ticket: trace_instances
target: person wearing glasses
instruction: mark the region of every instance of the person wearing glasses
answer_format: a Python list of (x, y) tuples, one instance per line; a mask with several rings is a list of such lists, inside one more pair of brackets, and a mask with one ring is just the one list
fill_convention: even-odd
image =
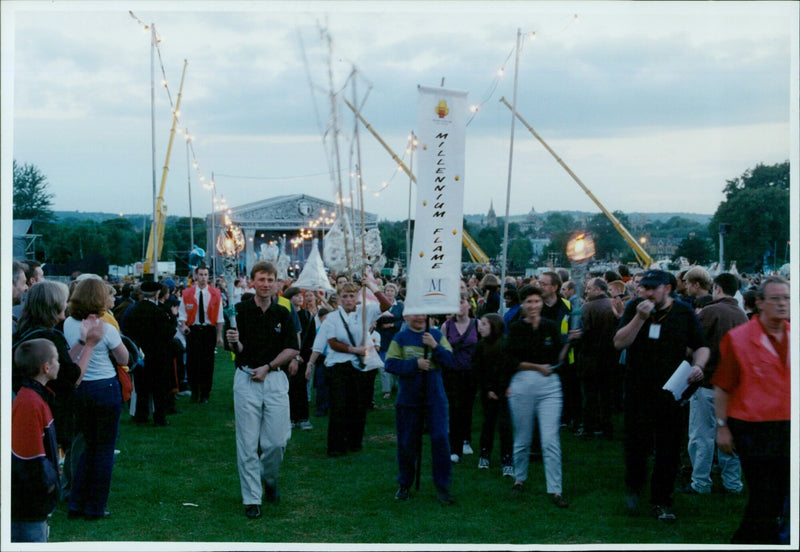
[(720, 342), (720, 360), (711, 382), (714, 386), (714, 404), (717, 428), (716, 439), (718, 448), (727, 454), (738, 453), (749, 491), (748, 501), (741, 522), (732, 539), (735, 544), (789, 544), (787, 525), (789, 517), (791, 396), (790, 335), (790, 289), (788, 281), (778, 276), (769, 276), (762, 282), (757, 299), (758, 313), (747, 322), (729, 331)]

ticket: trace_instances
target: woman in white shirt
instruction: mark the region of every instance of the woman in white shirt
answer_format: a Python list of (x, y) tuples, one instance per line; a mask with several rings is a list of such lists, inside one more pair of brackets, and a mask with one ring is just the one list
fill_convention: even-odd
[[(114, 460), (114, 453), (122, 407), (122, 397), (115, 366), (110, 357), (120, 364), (128, 364), (128, 354), (118, 331), (108, 323), (102, 322), (104, 326), (103, 336), (93, 349), (84, 376), (75, 392), (75, 430), (84, 446), (79, 456), (75, 455), (75, 468), (73, 484), (69, 499), (68, 514), (70, 518), (80, 517), (91, 520), (101, 519), (109, 515), (106, 509)], [(82, 321), (88, 318), (101, 318), (105, 311), (109, 293), (107, 284), (99, 279), (91, 278), (77, 282), (69, 301), (70, 316), (64, 322), (64, 333), (69, 345), (81, 344), (80, 330)]]

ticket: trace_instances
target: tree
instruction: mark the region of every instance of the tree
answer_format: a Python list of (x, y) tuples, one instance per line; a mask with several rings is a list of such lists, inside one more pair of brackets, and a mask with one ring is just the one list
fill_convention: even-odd
[(55, 216), (51, 208), (54, 195), (47, 191), (49, 185), (46, 177), (35, 165), (29, 164), (18, 165), (15, 159), (13, 165), (13, 219), (31, 219), (38, 222), (49, 222), (55, 220)]
[(530, 240), (526, 238), (518, 238), (516, 239), (510, 240), (508, 251), (509, 268), (515, 269), (522, 272), (527, 267), (531, 260), (533, 255), (533, 249)]
[(789, 238), (790, 197), (789, 182), (789, 161), (770, 166), (758, 165), (753, 169), (748, 170), (739, 177), (728, 181), (723, 190), (726, 196), (709, 223), (708, 229), (710, 236), (718, 236), (721, 222), (731, 225), (724, 237), (724, 261), (736, 260), (739, 269), (745, 271), (762, 270), (765, 252), (770, 252), (773, 265), (779, 265), (780, 260), (773, 258), (783, 253)]
[(686, 257), (690, 263), (706, 264), (712, 259), (713, 251), (713, 247), (708, 239), (693, 234), (682, 240), (676, 250), (676, 256)]
[[(588, 224), (588, 230), (592, 234), (595, 246), (595, 258), (600, 259), (609, 259), (618, 258), (625, 250), (630, 248), (627, 242), (606, 216), (602, 213), (598, 213), (591, 218)], [(627, 215), (619, 211), (613, 211), (614, 215), (625, 228), (631, 228)]]

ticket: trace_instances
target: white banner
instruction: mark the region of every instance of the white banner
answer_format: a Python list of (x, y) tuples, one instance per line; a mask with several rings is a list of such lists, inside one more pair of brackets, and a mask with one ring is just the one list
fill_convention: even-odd
[(404, 314), (449, 314), (459, 312), (460, 292), (462, 234), (466, 120), (468, 112), (467, 93), (443, 89), (419, 86), (417, 137), (418, 147), (416, 155), (417, 169), (417, 193), (415, 225), (409, 264)]

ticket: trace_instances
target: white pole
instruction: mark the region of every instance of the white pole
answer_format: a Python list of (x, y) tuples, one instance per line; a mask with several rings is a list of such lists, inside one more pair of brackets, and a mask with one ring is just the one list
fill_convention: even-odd
[(502, 259), (500, 285), (500, 293), (501, 297), (500, 306), (500, 313), (504, 315), (505, 311), (504, 293), (507, 262), (508, 242), (509, 215), (513, 158), (514, 140), (516, 111), (519, 59), (520, 51), (521, 29), (517, 29), (515, 67), (513, 93), (513, 99), (511, 119), (511, 130), (507, 185), (507, 192), (504, 225), (504, 236), (502, 246)]
[(155, 69), (155, 64), (154, 59), (156, 40), (156, 33), (154, 23), (151, 23), (151, 123), (152, 161), (152, 183), (153, 205), (153, 220), (151, 229), (151, 233), (153, 237), (153, 257), (151, 269), (153, 275), (154, 281), (158, 281), (158, 259), (159, 253), (158, 249), (157, 206), (156, 167), (155, 134), (155, 77), (154, 73)]
[(190, 245), (189, 250), (191, 251), (194, 247), (194, 236), (193, 223), (192, 202), (191, 176), (190, 157), (190, 146), (189, 144), (190, 140), (188, 132), (188, 129), (185, 129), (186, 135), (186, 148), (187, 170), (188, 200), (189, 198), (189, 215), (190, 237)]
[(408, 214), (406, 234), (406, 265), (405, 274), (407, 275), (410, 264), (411, 248), (411, 220), (412, 194), (413, 172), (413, 163), (416, 139), (417, 138), (412, 130), (411, 135), (411, 148), (409, 160), (409, 181), (408, 204)]

